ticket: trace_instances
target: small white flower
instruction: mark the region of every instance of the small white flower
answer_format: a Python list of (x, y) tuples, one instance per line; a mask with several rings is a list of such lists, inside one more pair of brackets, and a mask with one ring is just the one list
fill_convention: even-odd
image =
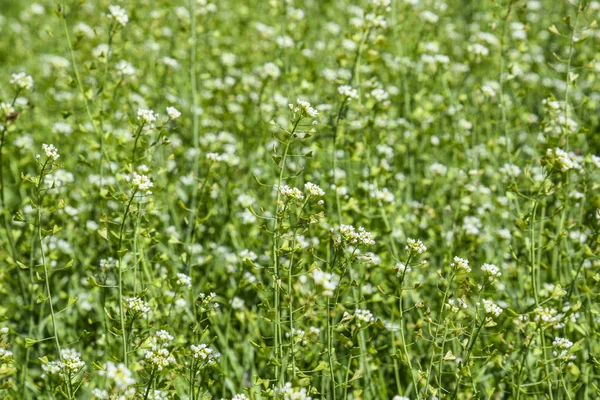
[(137, 119), (143, 123), (148, 124), (152, 127), (154, 127), (154, 123), (156, 120), (158, 116), (153, 110), (145, 109), (139, 109), (137, 113)]
[(169, 118), (173, 120), (178, 118), (181, 116), (181, 112), (174, 107), (166, 107), (166, 111)]
[(451, 267), (455, 268), (457, 273), (458, 273), (462, 271), (467, 272), (471, 272), (471, 268), (469, 266), (469, 261), (465, 259), (463, 259), (459, 257), (454, 257), (454, 261), (455, 262), (451, 263)]
[(358, 91), (350, 86), (348, 85), (343, 85), (338, 87), (338, 93), (344, 97), (348, 99), (357, 99), (358, 97)]
[(45, 154), (47, 158), (56, 161), (60, 156), (55, 146), (51, 144), (43, 144), (42, 146)]
[(15, 86), (19, 89), (27, 90), (31, 90), (33, 87), (34, 81), (32, 77), (23, 72), (19, 72), (21, 73), (15, 73), (11, 74), (11, 76), (10, 83)]
[(107, 17), (112, 20), (114, 20), (119, 23), (122, 27), (126, 26), (129, 20), (128, 16), (125, 9), (117, 5), (110, 5), (109, 8), (109, 14)]

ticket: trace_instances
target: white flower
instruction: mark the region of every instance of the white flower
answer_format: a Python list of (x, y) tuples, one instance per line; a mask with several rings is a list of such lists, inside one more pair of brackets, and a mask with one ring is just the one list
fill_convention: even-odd
[(191, 345), (190, 348), (192, 352), (192, 356), (196, 359), (204, 360), (207, 365), (215, 364), (221, 355), (205, 344), (200, 344), (198, 345)]
[(410, 253), (422, 254), (426, 252), (427, 251), (427, 247), (425, 246), (421, 240), (417, 240), (409, 238), (407, 240), (407, 245), (405, 248), (406, 251)]
[(125, 76), (130, 76), (134, 75), (136, 71), (132, 64), (124, 60), (119, 60), (115, 65), (115, 69), (118, 75), (122, 77)]
[(360, 327), (362, 323), (369, 323), (375, 321), (375, 319), (371, 311), (367, 310), (360, 309), (356, 309), (354, 315), (354, 316), (358, 321), (358, 326)]
[(128, 387), (136, 384), (136, 382), (131, 371), (122, 362), (117, 365), (111, 361), (108, 361), (104, 369), (98, 372), (100, 376), (104, 376), (108, 379), (114, 382), (115, 389), (120, 392), (125, 391)]
[(350, 99), (357, 99), (358, 97), (358, 91), (350, 86), (348, 85), (343, 85), (338, 87), (338, 93), (344, 97)]
[(6, 117), (14, 113), (15, 111), (14, 107), (11, 104), (3, 102), (4, 103), (0, 103), (0, 108)]
[(312, 271), (312, 276), (316, 285), (322, 287), (324, 296), (332, 297), (337, 286), (339, 282), (339, 276), (333, 273), (324, 272), (318, 269)]
[(340, 228), (342, 239), (346, 242), (350, 244), (369, 245), (374, 245), (375, 243), (370, 232), (366, 231), (363, 227), (359, 227), (357, 231), (353, 226), (349, 225), (341, 225)]
[(139, 109), (137, 113), (137, 119), (143, 123), (148, 124), (152, 127), (154, 127), (154, 123), (156, 120), (158, 116), (153, 110), (145, 109)]
[(151, 194), (150, 190), (153, 186), (153, 183), (147, 175), (143, 174), (138, 174), (137, 172), (133, 172), (132, 176), (130, 179), (131, 184), (136, 190), (145, 191), (147, 195)]
[(291, 199), (299, 201), (304, 199), (304, 196), (300, 190), (300, 189), (293, 187), (294, 188), (287, 186), (289, 185), (284, 185), (279, 188), (279, 193), (280, 191), (281, 195), (289, 199)]
[(23, 72), (19, 72), (21, 73), (15, 73), (11, 74), (11, 76), (10, 83), (15, 86), (19, 89), (27, 90), (31, 90), (33, 87), (34, 81), (32, 77)]
[(191, 287), (192, 283), (191, 279), (188, 275), (181, 273), (177, 273), (177, 279), (176, 281), (179, 286)]
[(497, 317), (499, 317), (501, 313), (502, 314), (503, 310), (501, 307), (489, 300), (483, 299), (485, 300), (482, 300), (484, 308), (485, 313), (490, 316)]
[(125, 9), (117, 5), (110, 5), (109, 8), (109, 13), (108, 18), (117, 22), (122, 26), (126, 26), (129, 20), (128, 16)]
[(319, 186), (314, 184), (310, 182), (306, 182), (304, 186), (307, 196), (320, 197), (324, 196), (325, 192)]
[(302, 99), (297, 99), (297, 105), (295, 109), (293, 110), (296, 112), (300, 111), (303, 116), (314, 117), (318, 116), (318, 111), (312, 107), (308, 101), (300, 100)]
[(127, 312), (134, 315), (139, 316), (144, 316), (150, 312), (151, 310), (147, 303), (138, 297), (133, 297), (124, 299), (125, 307)]
[(51, 144), (50, 145), (46, 144), (43, 144), (42, 146), (45, 154), (47, 158), (56, 161), (60, 156), (55, 146)]
[(569, 354), (569, 350), (573, 347), (574, 343), (569, 340), (565, 338), (555, 337), (555, 338), (552, 344), (556, 350), (553, 350), (553, 354), (556, 358), (568, 360), (577, 358), (574, 354)]
[(173, 120), (178, 118), (181, 116), (181, 112), (179, 111), (174, 107), (166, 107), (166, 111), (169, 118)]
[(277, 65), (271, 62), (265, 64), (259, 69), (259, 73), (261, 77), (266, 78), (268, 77), (274, 80), (276, 80), (280, 75), (281, 74), (280, 69)]
[(502, 274), (497, 266), (493, 264), (487, 264), (487, 263), (482, 265), (481, 269), (483, 273), (487, 276), (489, 281), (491, 282), (500, 277)]
[(457, 272), (458, 273), (462, 271), (467, 272), (471, 272), (471, 268), (469, 266), (469, 261), (465, 259), (463, 259), (459, 257), (454, 257), (454, 261), (455, 262), (451, 263), (451, 267), (455, 268)]

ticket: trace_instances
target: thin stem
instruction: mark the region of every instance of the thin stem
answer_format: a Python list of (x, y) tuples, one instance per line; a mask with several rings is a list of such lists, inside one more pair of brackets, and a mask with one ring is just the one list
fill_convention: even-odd
[(124, 213), (122, 219), (120, 227), (118, 247), (117, 246), (118, 266), (118, 296), (120, 315), (120, 321), (123, 344), (123, 359), (126, 366), (128, 365), (127, 342), (125, 323), (123, 304), (123, 273), (122, 256), (121, 254), (124, 228), (129, 212), (130, 207), (138, 190), (134, 190), (128, 202)]
[(43, 183), (46, 168), (50, 159), (46, 159), (46, 160), (42, 167), (37, 185), (37, 234), (40, 247), (43, 268), (44, 268), (46, 292), (48, 297), (50, 308), (53, 330), (53, 335), (58, 354), (59, 359), (62, 359), (61, 349), (56, 322), (56, 318), (52, 301), (49, 274), (48, 268), (46, 262), (43, 244), (43, 238), (41, 224), (42, 193), (41, 186)]

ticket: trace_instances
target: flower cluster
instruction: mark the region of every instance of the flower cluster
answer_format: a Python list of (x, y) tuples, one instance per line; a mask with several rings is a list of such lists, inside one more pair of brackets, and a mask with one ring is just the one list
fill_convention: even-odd
[(61, 360), (55, 361), (51, 361), (41, 365), (45, 375), (57, 376), (64, 380), (70, 380), (85, 367), (85, 362), (81, 361), (80, 355), (76, 350), (68, 348), (61, 350)]
[(492, 282), (500, 277), (502, 274), (497, 266), (493, 264), (487, 264), (487, 263), (482, 265), (481, 270), (486, 277), (487, 277), (490, 282)]
[(347, 99), (358, 99), (358, 91), (350, 86), (348, 85), (343, 85), (338, 87), (338, 93), (342, 96)]
[(569, 339), (559, 337), (555, 337), (555, 338), (552, 344), (554, 348), (553, 354), (556, 358), (564, 360), (572, 360), (576, 358), (576, 355), (570, 354), (570, 350), (574, 344)]
[(132, 297), (124, 299), (124, 303), (125, 312), (132, 318), (141, 318), (146, 316), (151, 310), (151, 309), (147, 303), (138, 297)]
[(114, 387), (117, 392), (124, 392), (131, 386), (135, 385), (136, 381), (133, 377), (132, 372), (128, 369), (126, 365), (122, 363), (116, 364), (112, 361), (108, 361), (103, 369), (98, 372), (100, 376), (106, 377), (110, 381), (111, 381)]
[(299, 201), (303, 200), (304, 196), (301, 190), (297, 188), (288, 186), (289, 185), (284, 185), (279, 188), (279, 193), (280, 191), (281, 195), (288, 199)]
[(298, 388), (293, 387), (291, 382), (288, 382), (283, 385), (273, 390), (276, 399), (289, 400), (312, 400), (312, 397), (310, 397), (306, 387)]
[(30, 90), (33, 88), (34, 82), (33, 78), (25, 73), (21, 72), (19, 73), (15, 73), (11, 74), (10, 84), (14, 85), (18, 90)]
[(341, 236), (343, 241), (349, 244), (370, 245), (374, 245), (375, 243), (370, 232), (366, 231), (362, 226), (358, 228), (358, 230), (355, 229), (354, 226), (341, 224), (340, 228)]
[(198, 345), (191, 345), (190, 349), (192, 353), (192, 358), (203, 361), (205, 365), (211, 365), (215, 364), (218, 360), (220, 356), (220, 354), (210, 347), (203, 343)]
[(501, 307), (491, 301), (492, 300), (483, 299), (482, 301), (484, 309), (486, 315), (493, 317), (499, 317), (501, 313), (502, 315), (503, 309)]
[(356, 309), (354, 313), (354, 317), (357, 323), (357, 327), (361, 327), (363, 323), (368, 324), (375, 321), (375, 319), (371, 311), (370, 310), (362, 309)]
[(154, 127), (154, 122), (157, 120), (158, 116), (153, 110), (147, 109), (139, 109), (137, 113), (137, 119), (143, 123), (143, 124), (147, 124), (151, 126), (152, 127)]
[(45, 154), (48, 159), (55, 161), (60, 157), (60, 155), (57, 150), (57, 149), (54, 145), (50, 144), (42, 144), (42, 147)]
[(11, 104), (5, 102), (1, 102), (3, 103), (0, 103), (0, 109), (7, 118), (11, 115), (15, 113), (15, 109), (14, 108)]
[(312, 105), (307, 101), (301, 100), (302, 99), (297, 99), (297, 104), (295, 107), (291, 104), (289, 104), (289, 108), (295, 113), (300, 113), (301, 118), (302, 117), (315, 117), (318, 115), (318, 111), (314, 108), (310, 106)]
[(426, 252), (427, 251), (427, 247), (425, 246), (421, 240), (417, 239), (417, 240), (409, 238), (407, 240), (407, 246), (406, 244), (405, 250), (409, 253), (418, 254), (422, 254)]
[(332, 297), (340, 279), (338, 275), (334, 273), (323, 272), (319, 268), (312, 271), (312, 276), (316, 285), (322, 287), (324, 296)]
[(185, 287), (189, 288), (192, 286), (192, 282), (191, 278), (187, 275), (182, 273), (177, 273), (176, 278), (176, 284), (181, 287)]
[(153, 183), (148, 175), (142, 174), (138, 174), (137, 172), (133, 172), (132, 176), (127, 178), (127, 179), (135, 190), (143, 191), (149, 196), (152, 192), (149, 190), (153, 187)]
[(168, 349), (168, 345), (174, 338), (165, 330), (157, 331), (153, 339), (151, 349), (145, 351), (144, 358), (147, 364), (147, 367), (153, 370), (161, 371), (164, 369), (175, 365), (176, 361), (174, 357)]
[(166, 107), (166, 111), (169, 118), (169, 119), (173, 120), (178, 118), (181, 116), (181, 112), (174, 107)]
[(117, 5), (110, 5), (109, 8), (109, 13), (107, 16), (109, 19), (114, 20), (118, 23), (123, 27), (124, 27), (128, 24), (129, 18), (127, 14), (125, 9)]
[(310, 182), (306, 182), (304, 186), (305, 191), (308, 197), (321, 197), (325, 195), (325, 193), (322, 188), (321, 188), (317, 185)]
[(451, 267), (455, 269), (456, 273), (464, 272), (469, 273), (467, 272), (471, 272), (471, 268), (469, 266), (469, 261), (465, 259), (458, 257), (454, 257), (453, 261), (455, 262), (451, 263)]
[(557, 148), (552, 149), (547, 149), (544, 161), (545, 164), (559, 171), (564, 173), (570, 170), (575, 169), (580, 169), (581, 167), (576, 158), (576, 156), (566, 152), (564, 150)]

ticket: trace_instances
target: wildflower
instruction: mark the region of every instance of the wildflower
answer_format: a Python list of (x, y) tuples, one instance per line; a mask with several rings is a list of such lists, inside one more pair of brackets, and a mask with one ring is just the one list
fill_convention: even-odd
[(358, 97), (358, 91), (350, 86), (348, 85), (343, 85), (338, 87), (338, 93), (347, 99), (357, 99)]
[(459, 257), (454, 257), (454, 261), (455, 262), (451, 263), (451, 267), (455, 269), (457, 273), (464, 272), (471, 272), (471, 268), (469, 266), (469, 261), (465, 259), (463, 259)]
[(60, 156), (55, 146), (51, 144), (50, 145), (46, 144), (42, 144), (43, 150), (47, 158), (51, 160), (56, 161)]
[(358, 327), (361, 327), (362, 323), (369, 323), (375, 321), (375, 319), (371, 311), (367, 310), (360, 309), (356, 309), (354, 315), (355, 319), (358, 320)]
[(117, 5), (110, 5), (109, 8), (109, 14), (107, 17), (112, 20), (114, 20), (119, 23), (122, 27), (126, 26), (129, 20), (128, 16), (125, 9)]
[(561, 172), (566, 172), (572, 169), (580, 169), (580, 166), (572, 155), (567, 153), (564, 150), (557, 148), (553, 149), (547, 149), (545, 158), (544, 162), (551, 167), (555, 168)]
[(155, 333), (154, 339), (158, 342), (165, 343), (171, 342), (174, 338), (168, 331), (164, 330), (160, 330)]
[(409, 238), (407, 240), (407, 244), (405, 248), (405, 250), (409, 253), (422, 254), (426, 252), (427, 251), (427, 247), (425, 246), (421, 240), (417, 240)]
[(261, 69), (260, 67), (259, 73), (263, 78), (267, 78), (267, 77), (272, 79), (275, 80), (279, 77), (281, 73), (279, 67), (275, 64), (271, 62), (264, 64)]
[(32, 77), (23, 72), (15, 73), (11, 74), (10, 84), (14, 85), (17, 89), (30, 90), (33, 88), (34, 81)]
[[(294, 388), (291, 382), (288, 382), (283, 385), (273, 390), (275, 397), (280, 399), (287, 400), (312, 400), (312, 397), (309, 396), (306, 387), (298, 388)], [(244, 398), (240, 400), (244, 400), (248, 398)]]
[(220, 354), (205, 344), (201, 344), (197, 345), (191, 345), (190, 348), (192, 352), (193, 359), (199, 359), (205, 362), (206, 365), (210, 365), (214, 364), (219, 360)]
[(178, 286), (185, 287), (183, 286), (190, 288), (192, 284), (191, 278), (187, 275), (182, 273), (177, 273), (177, 277), (176, 282)]
[(573, 347), (574, 343), (565, 338), (555, 337), (555, 338), (552, 344), (554, 348), (553, 355), (557, 358), (565, 360), (575, 359), (576, 357), (574, 354), (569, 354), (569, 350)]
[(146, 191), (146, 194), (151, 194), (150, 190), (153, 186), (153, 183), (147, 175), (143, 174), (138, 174), (137, 172), (133, 172), (132, 176), (130, 179), (130, 183), (135, 190)]
[(304, 196), (300, 190), (300, 189), (296, 188), (292, 188), (287, 185), (284, 185), (279, 188), (280, 193), (286, 198), (299, 201), (304, 199)]
[(131, 371), (127, 367), (126, 365), (122, 363), (116, 364), (109, 360), (106, 364), (104, 369), (99, 371), (99, 375), (105, 377), (109, 380), (113, 382), (116, 390), (121, 392), (126, 390), (130, 386), (136, 385), (136, 382)]
[(118, 75), (122, 77), (127, 76), (132, 76), (135, 74), (136, 70), (131, 63), (128, 62), (124, 60), (119, 60), (115, 65), (115, 69)]
[(146, 350), (144, 358), (149, 365), (154, 369), (160, 371), (176, 364), (176, 360), (170, 353), (168, 349), (156, 346), (153, 346), (151, 350)]
[(317, 197), (321, 197), (325, 195), (325, 192), (319, 186), (314, 184), (310, 182), (306, 182), (308, 183), (305, 183), (304, 188), (307, 194), (307, 196)]
[(312, 107), (308, 101), (297, 99), (297, 105), (295, 108), (291, 107), (289, 108), (293, 108), (294, 112), (300, 112), (302, 117), (315, 117), (318, 115), (318, 111)]
[(213, 162), (217, 162), (222, 161), (223, 158), (222, 155), (221, 155), (217, 153), (207, 153), (206, 155), (206, 159)]
[(169, 118), (172, 120), (179, 118), (181, 116), (181, 112), (179, 111), (174, 107), (166, 107), (166, 111)]
[(158, 116), (153, 110), (145, 109), (139, 109), (137, 113), (137, 119), (140, 121), (144, 124), (148, 124), (152, 127), (154, 127), (154, 123), (156, 120)]
[(497, 317), (499, 317), (503, 310), (502, 308), (491, 301), (489, 300), (483, 299), (485, 300), (482, 300), (485, 313), (490, 316)]
[(332, 297), (340, 279), (338, 275), (333, 273), (324, 272), (318, 269), (312, 271), (312, 276), (316, 285), (321, 287), (323, 290), (323, 294), (328, 297)]
[(487, 263), (482, 265), (481, 270), (488, 278), (489, 281), (492, 282), (496, 279), (500, 277), (502, 274), (497, 266), (493, 264), (487, 264)]
[(6, 117), (7, 117), (15, 113), (15, 109), (14, 108), (11, 104), (3, 102), (4, 103), (0, 103), (0, 111), (1, 109), (5, 116)]
[(124, 300), (126, 312), (134, 317), (145, 317), (151, 310), (147, 303), (138, 297), (131, 297)]
[(353, 226), (349, 225), (341, 225), (340, 230), (342, 238), (344, 241), (350, 244), (369, 245), (374, 245), (375, 243), (370, 232), (366, 231), (363, 227), (359, 227), (357, 231)]
[(61, 360), (55, 361), (51, 361), (41, 366), (44, 371), (44, 374), (56, 375), (65, 380), (68, 380), (78, 373), (85, 367), (85, 363), (80, 358), (80, 354), (74, 349), (67, 348), (65, 349), (61, 349)]

